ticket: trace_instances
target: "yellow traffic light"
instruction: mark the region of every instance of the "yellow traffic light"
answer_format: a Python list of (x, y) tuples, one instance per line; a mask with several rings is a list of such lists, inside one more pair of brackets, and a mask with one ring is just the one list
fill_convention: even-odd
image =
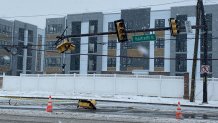
[(63, 52), (67, 51), (75, 50), (75, 45), (74, 45), (67, 40), (64, 40), (63, 42), (59, 44), (56, 48), (57, 49), (59, 53), (65, 53)]
[(170, 17), (169, 22), (171, 33), (172, 36), (177, 36), (179, 33), (179, 29), (177, 20), (173, 18), (171, 18)]
[(118, 39), (118, 42), (123, 42), (128, 41), (128, 40), (125, 27), (124, 20), (122, 19), (120, 20), (118, 20), (114, 21), (116, 31)]

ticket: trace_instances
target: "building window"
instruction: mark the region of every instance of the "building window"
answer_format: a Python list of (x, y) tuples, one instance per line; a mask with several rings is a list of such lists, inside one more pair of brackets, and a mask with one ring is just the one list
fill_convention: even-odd
[(10, 65), (10, 59), (8, 60), (7, 61), (4, 57), (0, 56), (0, 66)]
[(46, 58), (46, 65), (49, 67), (57, 67), (61, 66), (61, 58), (57, 57), (52, 57), (50, 58)]
[[(178, 21), (179, 28), (180, 27), (185, 27), (185, 20), (186, 22), (187, 20), (187, 15), (177, 15), (176, 18)], [(185, 29), (180, 29), (180, 32), (186, 32), (186, 29), (184, 28)]]
[(108, 57), (108, 64), (107, 62), (108, 66), (109, 67), (116, 67), (116, 58), (112, 57)]
[(79, 70), (80, 66), (80, 55), (71, 55), (70, 69), (71, 70)]
[(186, 52), (187, 50), (187, 35), (185, 34), (181, 34), (177, 36), (176, 39), (176, 52)]
[(96, 20), (92, 20), (90, 21), (89, 22), (89, 33), (97, 33), (98, 31), (97, 27), (98, 29), (98, 21)]
[(91, 37), (89, 38), (89, 42), (88, 49), (89, 53), (93, 53), (97, 52), (97, 37)]
[(29, 70), (31, 70), (32, 62), (32, 58), (31, 57), (27, 57), (27, 64), (25, 65), (27, 65), (26, 69)]
[(63, 30), (63, 25), (61, 24), (49, 24), (51, 25), (47, 25), (47, 33), (51, 33), (49, 34), (56, 33), (61, 33)]
[(208, 31), (212, 31), (212, 14), (206, 14), (206, 21), (208, 29)]
[(109, 40), (108, 43), (108, 49), (116, 49), (117, 40)]
[(11, 35), (12, 33), (12, 27), (5, 25), (0, 24), (0, 33), (8, 35)]
[(46, 50), (56, 50), (55, 43), (55, 41), (47, 41), (46, 44)]
[(32, 30), (28, 30), (28, 42), (33, 42), (33, 31)]
[(23, 57), (19, 56), (18, 58), (17, 56), (17, 69), (19, 70), (23, 70)]
[(164, 48), (164, 38), (157, 38), (157, 40), (155, 42), (155, 48)]
[(81, 43), (80, 42), (81, 38), (71, 38), (71, 41), (75, 46), (76, 47), (75, 50), (72, 50), (71, 53), (80, 53), (80, 47)]
[(187, 70), (187, 55), (185, 54), (176, 54), (176, 60), (175, 58), (176, 62), (176, 72), (186, 72)]
[(24, 35), (25, 29), (21, 28), (19, 28), (19, 34), (18, 38), (20, 41), (24, 41)]
[(72, 22), (72, 27), (71, 34), (73, 35), (77, 35), (81, 34), (81, 22)]
[(154, 61), (154, 67), (164, 67), (164, 58), (155, 58)]
[(165, 19), (155, 19), (155, 28), (161, 28), (165, 27)]
[(115, 30), (114, 22), (109, 22), (108, 25), (108, 31), (110, 32), (114, 32)]
[(89, 55), (88, 58), (89, 56), (88, 65), (88, 70), (91, 71), (96, 71), (96, 59), (97, 59), (96, 55)]

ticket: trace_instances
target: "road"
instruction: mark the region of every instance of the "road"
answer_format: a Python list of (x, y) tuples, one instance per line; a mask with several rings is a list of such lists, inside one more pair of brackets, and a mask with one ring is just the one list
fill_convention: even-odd
[[(39, 123), (99, 123), (118, 123), (122, 122), (131, 123), (138, 122), (136, 123), (154, 122), (159, 123), (167, 122), (165, 123), (172, 122), (176, 122), (175, 116), (176, 106), (168, 105), (154, 105), (150, 104), (130, 103), (107, 102), (101, 101), (97, 101), (97, 110), (93, 110), (79, 109), (76, 108), (77, 101), (73, 100), (63, 101), (57, 101), (53, 103), (53, 112), (49, 113), (45, 112), (46, 104), (47, 100), (42, 101), (30, 100), (11, 100), (9, 106), (9, 100), (0, 100), (0, 122), (7, 123), (7, 122), (22, 123), (28, 122)], [(191, 107), (181, 106), (184, 118), (180, 122), (188, 123), (189, 122), (218, 122), (218, 110), (214, 108), (209, 108)]]

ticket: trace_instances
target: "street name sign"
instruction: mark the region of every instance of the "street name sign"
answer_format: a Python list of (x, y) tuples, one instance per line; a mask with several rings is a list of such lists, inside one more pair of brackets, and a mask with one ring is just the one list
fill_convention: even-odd
[(132, 40), (133, 42), (137, 42), (150, 41), (155, 41), (156, 39), (156, 35), (154, 34), (150, 34), (148, 35), (144, 35), (132, 36)]

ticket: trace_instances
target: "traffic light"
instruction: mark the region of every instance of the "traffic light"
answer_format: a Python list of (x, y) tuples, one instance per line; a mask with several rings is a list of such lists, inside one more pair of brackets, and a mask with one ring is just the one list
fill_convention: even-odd
[(176, 19), (172, 18), (170, 18), (169, 21), (170, 28), (171, 32), (171, 36), (177, 36), (179, 34), (179, 30), (178, 21)]
[(118, 39), (118, 42), (123, 42), (128, 41), (127, 35), (125, 27), (124, 21), (125, 20), (122, 19), (114, 21), (116, 31)]
[(58, 45), (57, 45), (56, 49), (57, 49), (59, 53), (64, 53), (66, 51), (75, 50), (75, 45), (74, 45), (67, 40), (65, 39), (63, 42)]

